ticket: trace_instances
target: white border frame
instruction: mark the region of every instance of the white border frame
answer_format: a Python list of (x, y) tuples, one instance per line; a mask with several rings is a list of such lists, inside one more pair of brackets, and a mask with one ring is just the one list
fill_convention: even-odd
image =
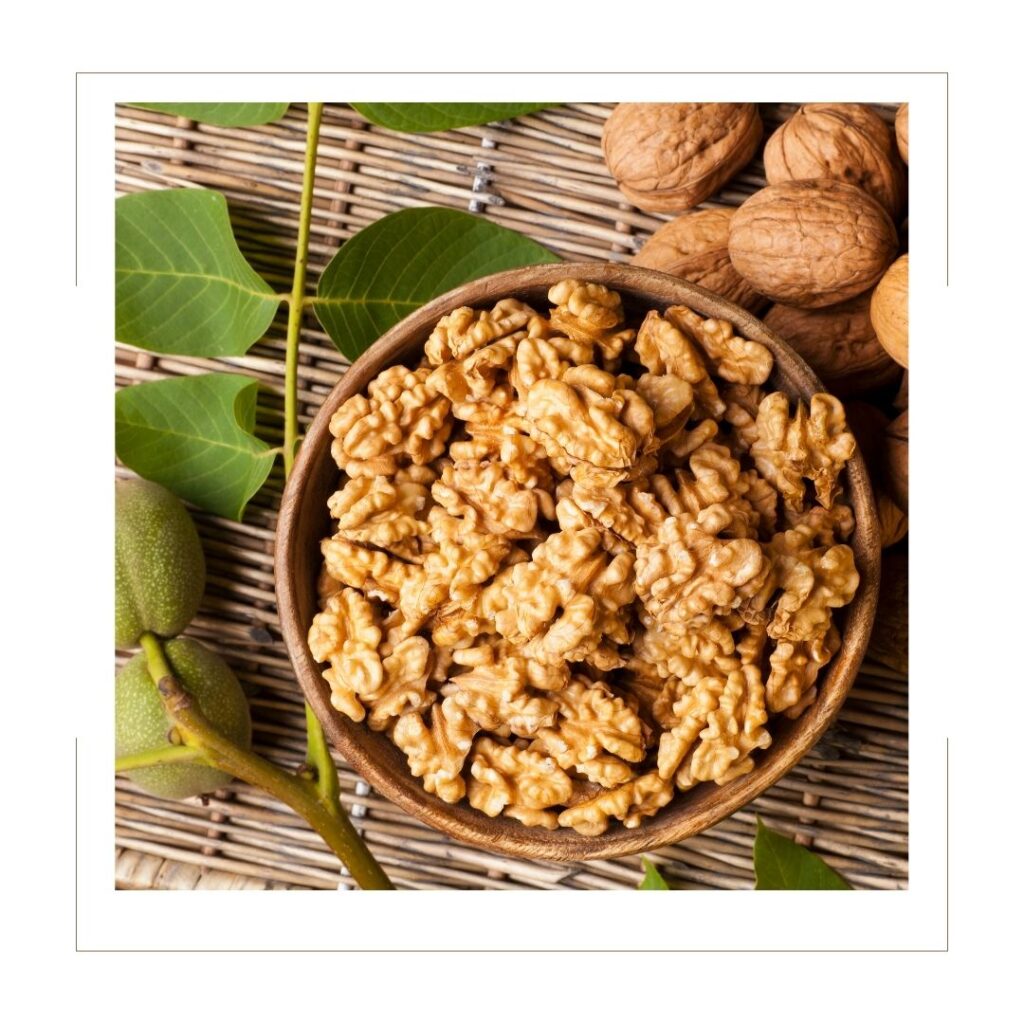
[[(947, 948), (947, 812), (945, 715), (934, 686), (925, 700), (911, 686), (911, 888), (902, 892), (814, 893), (690, 892), (658, 897), (675, 901), (672, 907), (632, 892), (558, 894), (451, 892), (328, 895), (309, 892), (274, 897), (261, 893), (165, 893), (158, 900), (112, 889), (113, 804), (110, 753), (114, 746), (111, 707), (86, 686), (75, 694), (77, 746), (77, 949), (389, 950), (536, 949), (538, 914), (552, 921), (539, 935), (547, 949), (720, 950), (937, 950)], [(911, 190), (915, 260), (911, 273), (911, 318), (914, 338), (942, 337), (945, 316), (946, 228), (946, 168), (947, 80), (945, 74), (572, 74), (132, 75), (80, 74), (77, 79), (78, 290), (74, 312), (91, 350), (70, 372), (96, 396), (109, 390), (109, 368), (94, 357), (113, 337), (111, 176), (113, 103), (137, 96), (178, 101), (262, 99), (283, 96), (345, 96), (396, 101), (429, 99), (606, 101), (687, 99), (708, 100), (911, 102), (914, 143)], [(934, 612), (933, 595), (914, 586), (919, 565), (912, 559), (912, 679), (942, 679), (943, 655), (938, 646), (919, 643)], [(94, 597), (99, 608), (112, 608), (111, 534), (87, 555), (104, 587)], [(90, 630), (79, 639), (79, 655), (98, 667), (110, 656)], [(914, 449), (915, 506), (925, 507), (918, 479), (927, 477), (927, 453)], [(502, 927), (481, 937), (468, 931), (467, 922), (501, 913)], [(100, 436), (113, 437), (108, 405), (96, 401)], [(932, 542), (923, 519), (915, 524), (915, 551)], [(106, 508), (93, 511), (97, 521), (112, 523), (112, 490)], [(680, 927), (680, 920), (700, 921), (699, 932)], [(323, 900), (344, 899), (344, 905), (326, 910)], [(556, 922), (572, 920), (571, 930), (561, 930)], [(770, 935), (755, 924), (772, 921)], [(629, 922), (628, 927), (609, 928), (609, 922)]]

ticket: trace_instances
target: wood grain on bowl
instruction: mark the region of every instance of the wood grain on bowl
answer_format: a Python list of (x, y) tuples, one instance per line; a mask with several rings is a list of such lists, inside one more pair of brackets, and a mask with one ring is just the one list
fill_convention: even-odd
[(336, 489), (340, 472), (330, 453), (329, 421), (336, 410), (390, 365), (417, 362), (427, 339), (439, 318), (458, 306), (483, 307), (510, 295), (542, 308), (551, 284), (568, 277), (598, 282), (621, 293), (628, 317), (639, 318), (648, 311), (684, 303), (702, 316), (729, 320), (740, 334), (768, 346), (776, 361), (770, 383), (792, 397), (806, 400), (824, 388), (809, 368), (787, 345), (748, 312), (699, 287), (650, 269), (600, 263), (544, 265), (500, 273), (461, 287), (431, 302), (391, 329), (354, 364), (326, 398), (303, 443), (283, 497), (275, 555), (276, 588), (284, 636), (300, 685), (338, 751), (384, 796), (414, 815), (461, 841), (506, 854), (555, 860), (614, 857), (671, 844), (704, 830), (749, 802), (783, 776), (813, 745), (835, 717), (853, 682), (870, 637), (879, 589), (879, 531), (868, 474), (859, 452), (846, 466), (848, 496), (857, 520), (851, 541), (861, 582), (853, 601), (837, 619), (843, 638), (842, 647), (819, 681), (816, 701), (796, 719), (775, 718), (773, 745), (759, 756), (754, 771), (723, 786), (706, 783), (676, 795), (668, 806), (633, 830), (616, 823), (600, 836), (588, 837), (564, 828), (549, 833), (501, 816), (493, 819), (465, 804), (448, 804), (427, 792), (409, 770), (402, 752), (387, 737), (345, 717), (331, 705), (329, 688), (307, 647), (307, 633), (317, 609), (317, 579), (322, 561), (319, 542), (333, 531), (326, 501)]

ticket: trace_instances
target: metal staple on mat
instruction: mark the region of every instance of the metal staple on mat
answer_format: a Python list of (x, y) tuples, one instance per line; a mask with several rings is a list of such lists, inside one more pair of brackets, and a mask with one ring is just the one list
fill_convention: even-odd
[[(350, 810), (350, 814), (357, 832), (362, 837), (364, 828), (358, 823), (360, 819), (366, 819), (368, 809), (366, 805), (361, 803), (353, 803)], [(350, 878), (350, 871), (342, 864), (339, 872), (343, 880), (338, 884), (337, 889), (346, 891), (354, 889), (352, 885), (343, 879)], [(371, 788), (368, 783), (360, 779), (355, 784), (355, 795), (361, 797), (369, 796), (372, 792)]]
[[(475, 165), (475, 171), (472, 186), (472, 192), (476, 194), (484, 192), (489, 187), (492, 165), (478, 158)], [(469, 212), (474, 213), (482, 212), (486, 204), (483, 200), (474, 197), (469, 200), (468, 205)], [(481, 146), (486, 149), (496, 149), (496, 144), (493, 139), (486, 135), (481, 138)]]

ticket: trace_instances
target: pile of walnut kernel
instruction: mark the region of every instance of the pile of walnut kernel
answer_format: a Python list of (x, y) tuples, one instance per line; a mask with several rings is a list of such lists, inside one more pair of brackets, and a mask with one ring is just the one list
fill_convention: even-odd
[(753, 770), (753, 751), (769, 747), (768, 713), (797, 717), (816, 697), (815, 677), (840, 646), (831, 611), (852, 601), (859, 580), (850, 546), (853, 512), (840, 499), (839, 474), (856, 446), (839, 400), (822, 394), (793, 409), (787, 395), (762, 391), (774, 364), (769, 350), (682, 306), (649, 312), (638, 329), (626, 326), (620, 295), (598, 284), (566, 279), (550, 289), (548, 318), (510, 297), (488, 311), (459, 308), (439, 320), (417, 369), (394, 365), (339, 408), (329, 425), (344, 483), (328, 502), (338, 532), (322, 542), (321, 606), (308, 637), (339, 712), (389, 734), (427, 790), (452, 804), (463, 798), (490, 817), (503, 813), (530, 825), (601, 835), (614, 817), (631, 827), (701, 781), (726, 782)]

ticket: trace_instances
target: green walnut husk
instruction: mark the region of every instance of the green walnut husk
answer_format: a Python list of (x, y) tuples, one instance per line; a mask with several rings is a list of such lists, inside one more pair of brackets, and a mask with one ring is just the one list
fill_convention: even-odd
[[(179, 638), (165, 642), (164, 650), (171, 669), (182, 686), (195, 700), (201, 713), (222, 733), (239, 746), (249, 750), (251, 743), (251, 721), (248, 703), (238, 679), (222, 658), (195, 640)], [(116, 757), (134, 755), (167, 746), (172, 724), (165, 711), (155, 684), (149, 673), (145, 655), (140, 653), (125, 664), (116, 677), (115, 714)], [(153, 795), (175, 799), (199, 795), (227, 785), (233, 778), (226, 773), (201, 764), (172, 763), (131, 770), (125, 773), (136, 785)]]
[(205, 585), (205, 561), (196, 528), (184, 506), (170, 491), (160, 485), (141, 479), (117, 481), (115, 493), (115, 646), (122, 648), (137, 646), (140, 635), (148, 631), (164, 637), (174, 636), (183, 631), (198, 611)]

